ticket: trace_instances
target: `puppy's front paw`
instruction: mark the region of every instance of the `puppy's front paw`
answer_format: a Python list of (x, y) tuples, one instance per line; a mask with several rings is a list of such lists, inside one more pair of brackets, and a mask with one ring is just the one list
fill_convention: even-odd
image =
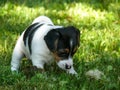
[(71, 70), (69, 71), (68, 72), (68, 73), (73, 75), (77, 75), (77, 72), (74, 70), (75, 71)]
[(11, 69), (12, 73), (14, 71), (18, 72), (18, 69), (12, 66)]
[(73, 66), (71, 69), (67, 70), (67, 73), (74, 75), (77, 75), (77, 73), (74, 69)]

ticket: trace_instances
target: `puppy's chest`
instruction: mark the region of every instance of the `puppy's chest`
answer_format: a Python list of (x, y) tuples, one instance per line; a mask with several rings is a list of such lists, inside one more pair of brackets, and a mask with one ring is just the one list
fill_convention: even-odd
[(47, 54), (44, 56), (45, 60), (44, 58), (45, 63), (49, 63), (53, 62), (54, 59), (51, 53)]

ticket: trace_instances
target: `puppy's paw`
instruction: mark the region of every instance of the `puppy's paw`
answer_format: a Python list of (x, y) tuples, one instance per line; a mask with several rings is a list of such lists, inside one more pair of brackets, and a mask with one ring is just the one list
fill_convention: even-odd
[(73, 66), (71, 69), (67, 70), (67, 73), (74, 75), (77, 75), (77, 73), (74, 69)]
[(74, 70), (75, 71), (71, 70), (69, 71), (68, 72), (68, 73), (73, 75), (77, 75), (77, 72)]
[(12, 66), (11, 69), (12, 72), (16, 71), (17, 73), (18, 71), (18, 69)]

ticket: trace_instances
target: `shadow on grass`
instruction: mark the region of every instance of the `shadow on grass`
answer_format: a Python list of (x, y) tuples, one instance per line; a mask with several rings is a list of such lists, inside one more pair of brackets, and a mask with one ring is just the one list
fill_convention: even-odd
[[(8, 31), (11, 32), (15, 32), (19, 33), (23, 31), (25, 28), (26, 27), (31, 23), (34, 18), (40, 15), (46, 15), (50, 17), (53, 21), (54, 23), (54, 21), (61, 22), (59, 21), (63, 18), (67, 20), (60, 21), (62, 22), (66, 22), (70, 24), (73, 24), (73, 18), (72, 18), (65, 12), (66, 8), (68, 8), (72, 7), (76, 5), (76, 3), (80, 3), (85, 5), (89, 8), (92, 8), (96, 10), (96, 9), (105, 10), (104, 6), (103, 8), (104, 3), (108, 2), (107, 1), (102, 3), (102, 0), (97, 0), (99, 1), (95, 0), (63, 0), (65, 1), (57, 0), (46, 0), (42, 1), (38, 0), (24, 0), (26, 1), (18, 0), (1, 0), (0, 2), (1, 6), (0, 7), (4, 7), (5, 10), (1, 10), (0, 17), (1, 30), (3, 29)], [(13, 8), (18, 8), (14, 10), (16, 10), (17, 11), (13, 11), (12, 12)], [(19, 12), (19, 7), (25, 7), (21, 9), (20, 10)], [(23, 9), (27, 9), (26, 8), (31, 10), (28, 11)], [(109, 4), (113, 1), (109, 1), (108, 5)], [(85, 25), (82, 26), (86, 27), (86, 23)], [(36, 11), (33, 10), (36, 9)], [(56, 20), (57, 18), (58, 20), (58, 21)], [(107, 5), (106, 8), (108, 7)], [(59, 12), (60, 11), (62, 12)]]

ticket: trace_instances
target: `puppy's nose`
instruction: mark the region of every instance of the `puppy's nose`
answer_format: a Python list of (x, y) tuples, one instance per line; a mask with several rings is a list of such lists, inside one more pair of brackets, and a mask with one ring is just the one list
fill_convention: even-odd
[(65, 67), (66, 69), (70, 69), (71, 67), (71, 65), (66, 64)]

